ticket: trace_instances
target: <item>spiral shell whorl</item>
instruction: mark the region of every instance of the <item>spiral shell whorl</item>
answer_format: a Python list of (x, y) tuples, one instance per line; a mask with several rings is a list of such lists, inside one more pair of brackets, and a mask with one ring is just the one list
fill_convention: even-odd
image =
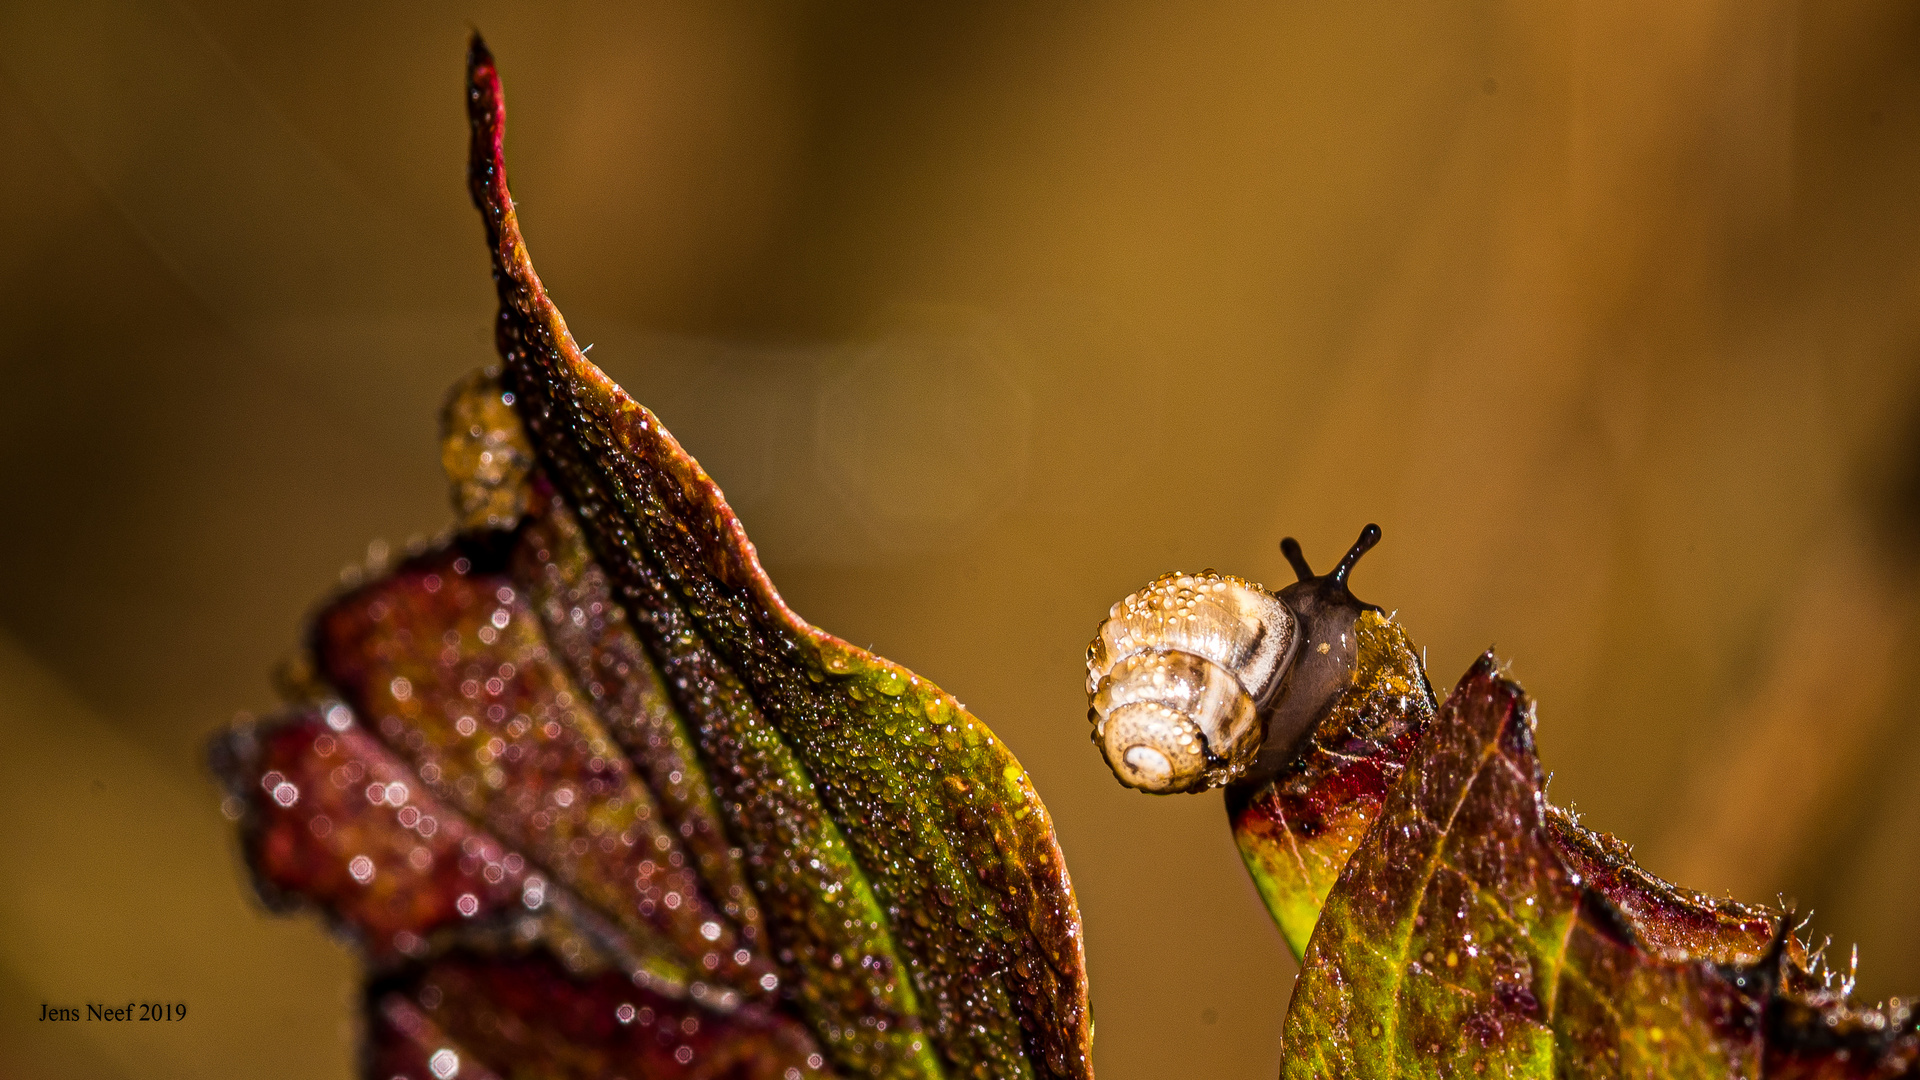
[(1115, 605), (1088, 650), (1088, 687), (1095, 740), (1118, 778), (1126, 785), (1153, 792), (1197, 790), (1225, 783), (1247, 767), (1258, 750), (1262, 733), (1256, 715), (1283, 675), (1296, 638), (1295, 619), (1283, 604), (1255, 583), (1209, 570), (1199, 574), (1167, 573)]

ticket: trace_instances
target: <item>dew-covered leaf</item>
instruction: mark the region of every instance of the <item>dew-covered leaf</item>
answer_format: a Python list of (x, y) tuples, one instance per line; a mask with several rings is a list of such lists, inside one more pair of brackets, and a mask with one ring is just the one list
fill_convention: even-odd
[(548, 643), (541, 621), (507, 568), (507, 554), (480, 543), (455, 544), (402, 566), (326, 608), (315, 622), (317, 669), (408, 763), (421, 785), (532, 858), (558, 881), (619, 924), (644, 960), (643, 969), (661, 984), (700, 996), (724, 994), (714, 983), (750, 993), (772, 966), (746, 950), (739, 929), (707, 897), (676, 829)]
[(456, 1076), (473, 1080), (499, 1080), (499, 1074), (480, 1062), (437, 1025), (416, 1005), (398, 994), (386, 994), (373, 1001), (368, 1011), (368, 1038), (363, 1053), (363, 1074), (369, 1076), (427, 1080), (451, 1080)]
[(371, 565), (315, 615), (307, 653), (284, 673), (287, 712), (233, 729), (213, 749), (259, 890), (271, 904), (312, 903), (364, 947), (369, 962), (367, 1076), (706, 1076), (1091, 1077), (1079, 913), (1046, 813), (1017, 761), (980, 721), (928, 681), (806, 624), (780, 601), (718, 489), (649, 414), (582, 357), (533, 273), (512, 212), (501, 156), (505, 114), (492, 59), (476, 38), (469, 67), (473, 189), (494, 250), (504, 368), (471, 375), (455, 387), (443, 416), (442, 460), (452, 482), (458, 531), (389, 565)]
[[(1636, 867), (1619, 841), (1584, 830), (1547, 802), (1533, 745), (1533, 707), (1518, 686), (1500, 676), (1490, 655), (1481, 658), (1438, 712), (1402, 728), (1409, 711), (1397, 694), (1365, 694), (1365, 677), (1320, 732), (1393, 732), (1391, 739), (1343, 741), (1344, 750), (1312, 764), (1312, 745), (1291, 780), (1312, 774), (1321, 784), (1304, 792), (1267, 789), (1248, 799), (1235, 824), (1243, 846), (1265, 860), (1284, 852), (1319, 852), (1318, 862), (1273, 860), (1292, 904), (1275, 908), (1278, 919), (1315, 917), (1283, 1032), (1283, 1076), (1900, 1076), (1914, 1069), (1920, 1047), (1911, 1008), (1898, 1002), (1862, 1009), (1818, 975), (1783, 913), (1705, 897), (1669, 884)], [(1319, 906), (1310, 897), (1326, 876), (1299, 869), (1328, 863), (1347, 852)], [(1332, 819), (1346, 827), (1319, 832), (1301, 823)]]
[[(504, 107), (492, 59), (477, 46), (468, 91), (473, 130), (472, 187), (490, 230), (502, 307), (497, 332), (509, 388), (554, 487), (577, 514), (589, 545), (710, 760), (729, 828), (745, 850), (769, 929), (803, 988), (820, 994), (802, 1003), (849, 1068), (993, 1075), (1087, 1075), (1089, 1034), (1079, 925), (1070, 884), (1045, 811), (1021, 768), (989, 730), (948, 695), (907, 671), (806, 624), (781, 601), (716, 486), (649, 413), (585, 359), (534, 273), (508, 194), (503, 155)], [(882, 1029), (861, 1019), (874, 1007), (908, 1021)]]
[(1515, 686), (1496, 677), (1490, 658), (1482, 658), (1441, 711), (1428, 737), (1421, 740), (1331, 894), (1311, 940), (1284, 1033), (1285, 1076), (1372, 1075), (1379, 1070), (1428, 1075), (1587, 1075), (1730, 1076), (1753, 1072), (1758, 1063), (1755, 1000), (1707, 963), (1668, 963), (1639, 949), (1627, 927), (1564, 865), (1552, 848), (1531, 740), (1532, 710)]
[(620, 1076), (682, 1080), (772, 1080), (817, 1075), (824, 1061), (804, 1026), (780, 1010), (756, 1003), (722, 1015), (638, 988), (613, 971), (581, 978), (541, 953), (478, 956), (454, 952), (376, 982), (369, 990), (373, 1013), (422, 1020), (459, 1054), (487, 1063), (508, 1077), (538, 1077), (542, 1080), (595, 1080)]
[(301, 899), (319, 904), (356, 935), (375, 962), (392, 962), (424, 952), (432, 939), (457, 936), (465, 926), (490, 924), (503, 915), (556, 916), (567, 931), (593, 930), (596, 941), (617, 941), (619, 937), (560, 886), (544, 879), (538, 866), (473, 825), (426, 790), (415, 772), (350, 720), (344, 704), (299, 711), (260, 728), (241, 728), (218, 745), (216, 764), (237, 788), (234, 799), (246, 808), (242, 833), (247, 854), (263, 894), (282, 906)]
[(1417, 654), (1402, 628), (1373, 611), (1364, 611), (1356, 621), (1356, 675), (1277, 777), (1268, 783), (1228, 789), (1230, 819), (1242, 857), (1295, 957), (1302, 956), (1326, 898), (1349, 858), (1377, 816), (1388, 789), (1403, 771), (1406, 757), (1434, 714), (1433, 696)]

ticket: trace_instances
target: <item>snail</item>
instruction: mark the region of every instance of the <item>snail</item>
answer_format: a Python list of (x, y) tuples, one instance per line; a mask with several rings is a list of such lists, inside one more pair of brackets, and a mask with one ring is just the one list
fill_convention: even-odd
[(1117, 778), (1125, 785), (1152, 793), (1187, 792), (1269, 779), (1283, 767), (1296, 743), (1324, 716), (1353, 675), (1356, 648), (1355, 623), (1363, 611), (1380, 609), (1354, 598), (1347, 580), (1357, 561), (1380, 540), (1380, 527), (1369, 523), (1332, 573), (1315, 576), (1295, 539), (1285, 538), (1280, 547), (1300, 580), (1275, 594), (1253, 581), (1212, 571), (1164, 574), (1114, 605), (1087, 651), (1091, 734)]

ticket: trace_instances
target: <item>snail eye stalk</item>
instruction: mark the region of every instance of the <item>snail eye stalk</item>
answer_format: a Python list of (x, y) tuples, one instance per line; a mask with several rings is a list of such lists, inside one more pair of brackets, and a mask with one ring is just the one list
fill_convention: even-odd
[(1292, 536), (1281, 539), (1280, 547), (1283, 554), (1296, 574), (1297, 580), (1302, 582), (1310, 580), (1315, 576), (1303, 553), (1300, 543)]

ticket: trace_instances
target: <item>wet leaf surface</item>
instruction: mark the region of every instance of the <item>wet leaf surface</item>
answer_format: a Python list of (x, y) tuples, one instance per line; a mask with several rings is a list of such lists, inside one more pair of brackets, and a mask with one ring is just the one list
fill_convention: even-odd
[[(1236, 832), (1266, 893), (1291, 941), (1301, 918), (1316, 915), (1283, 1031), (1285, 1076), (1911, 1076), (1920, 1052), (1911, 1005), (1859, 1006), (1806, 951), (1783, 913), (1702, 896), (1661, 881), (1634, 865), (1619, 841), (1589, 832), (1547, 803), (1534, 746), (1532, 702), (1484, 656), (1435, 714), (1401, 697), (1390, 651), (1367, 662), (1294, 771), (1255, 793), (1239, 793)], [(1316, 914), (1312, 897), (1342, 849), (1348, 852)]]
[(391, 574), (329, 606), (315, 622), (315, 649), (321, 674), (406, 762), (420, 786), (513, 846), (619, 926), (640, 953), (650, 977), (681, 992), (718, 995), (711, 981), (749, 990), (771, 966), (734, 958), (743, 943), (737, 928), (705, 894), (674, 826), (548, 645), (541, 622), (505, 567), (505, 558), (475, 544), (457, 545), (403, 564)]
[(479, 1080), (498, 1080), (499, 1074), (479, 1062), (410, 1000), (398, 994), (388, 994), (373, 1002), (368, 1012), (368, 1043), (364, 1053), (364, 1073), (370, 1076), (411, 1077), (473, 1077)]
[(1427, 1075), (1550, 1075), (1577, 1061), (1590, 1075), (1733, 1075), (1753, 1066), (1751, 1007), (1708, 968), (1643, 961), (1623, 926), (1583, 902), (1589, 895), (1551, 849), (1531, 739), (1531, 711), (1516, 687), (1497, 678), (1487, 657), (1463, 681), (1411, 758), (1331, 895), (1309, 945), (1284, 1036), (1286, 1075), (1365, 1075), (1376, 1063)]
[[(921, 1013), (940, 1058), (963, 1073), (1083, 1075), (1089, 1071), (1082, 951), (1072, 892), (1048, 819), (1024, 772), (988, 729), (942, 692), (907, 671), (807, 625), (781, 602), (717, 487), (650, 414), (583, 357), (533, 271), (507, 192), (503, 153), (504, 107), (490, 57), (477, 47), (469, 92), (473, 131), (472, 186), (493, 243), (502, 310), (497, 333), (508, 388), (558, 492), (578, 513), (589, 544), (680, 704), (703, 735), (750, 867), (769, 876), (760, 896), (772, 934), (790, 942), (802, 986), (819, 988), (822, 1023), (854, 1067), (929, 1068), (910, 1017)], [(907, 1029), (841, 1025), (868, 998), (907, 1014)], [(818, 893), (806, 870), (836, 867), (833, 897)], [(816, 822), (803, 803), (817, 797), (827, 820)], [(847, 917), (823, 921), (820, 911), (844, 904)]]
[(506, 1076), (598, 1080), (609, 1077), (683, 1076), (689, 1080), (773, 1080), (816, 1073), (823, 1061), (803, 1025), (776, 1009), (756, 1004), (720, 1017), (689, 1003), (638, 989), (616, 972), (580, 978), (542, 954), (473, 956), (454, 952), (377, 983), (368, 990), (375, 1013), (420, 1018), (466, 1058), (491, 1064)]
[(1046, 812), (1017, 761), (981, 722), (928, 681), (806, 624), (780, 600), (718, 488), (662, 427), (580, 354), (533, 272), (507, 194), (503, 161), (504, 107), (492, 59), (476, 38), (469, 64), (473, 193), (486, 221), (500, 291), (503, 370), (469, 376), (449, 397), (442, 448), (460, 529), (327, 602), (313, 621), (309, 656), (285, 675), (289, 711), (225, 735), (213, 749), (259, 890), (274, 905), (312, 904), (362, 944), (373, 970), (368, 995), (367, 1076), (704, 1076), (1091, 1077), (1090, 1030), (1078, 909)]
[(1229, 815), (1242, 856), (1291, 950), (1301, 957), (1335, 881), (1377, 816), (1387, 792), (1403, 771), (1407, 756), (1426, 730), (1435, 710), (1433, 695), (1415, 649), (1404, 630), (1376, 612), (1367, 611), (1354, 623), (1358, 643), (1355, 677), (1280, 774), (1268, 783), (1228, 789)]

